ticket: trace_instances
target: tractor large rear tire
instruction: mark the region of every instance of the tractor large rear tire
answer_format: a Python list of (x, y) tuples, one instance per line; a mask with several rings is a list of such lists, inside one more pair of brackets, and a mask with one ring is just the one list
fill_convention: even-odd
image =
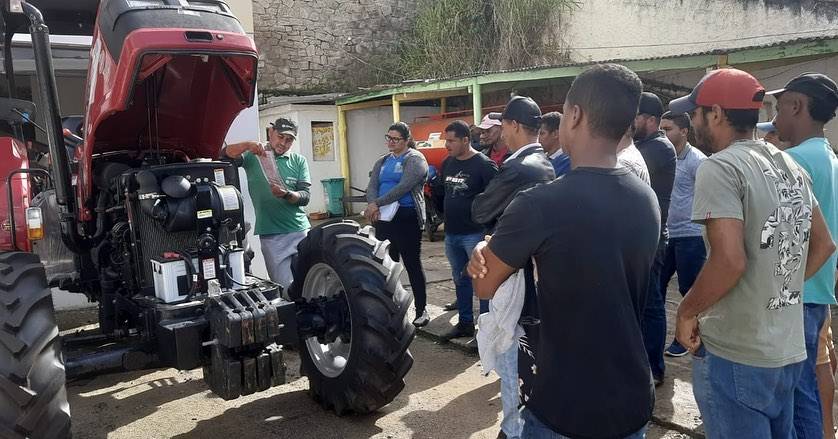
[(47, 286), (45, 271), (37, 255), (20, 252), (0, 253), (0, 438), (70, 438), (70, 415), (65, 386), (65, 374), (50, 290)]
[[(351, 330), (348, 345), (342, 341), (343, 357), (339, 366), (323, 366), (323, 349), (328, 352), (328, 345), (320, 345), (315, 337), (301, 337), (299, 348), (301, 359), (301, 374), (308, 377), (312, 397), (328, 410), (333, 410), (339, 415), (350, 413), (363, 414), (372, 412), (391, 402), (405, 386), (404, 378), (412, 366), (413, 358), (408, 348), (414, 337), (415, 329), (407, 315), (413, 297), (401, 286), (402, 265), (393, 261), (388, 254), (389, 243), (376, 240), (367, 229), (361, 230), (356, 222), (340, 221), (312, 229), (307, 237), (300, 244), (292, 265), (295, 280), (288, 293), (292, 300), (305, 302), (319, 296), (312, 293), (312, 284), (331, 291), (324, 291), (326, 296), (339, 295), (348, 303)], [(332, 279), (323, 283), (324, 277), (335, 278), (340, 280)]]

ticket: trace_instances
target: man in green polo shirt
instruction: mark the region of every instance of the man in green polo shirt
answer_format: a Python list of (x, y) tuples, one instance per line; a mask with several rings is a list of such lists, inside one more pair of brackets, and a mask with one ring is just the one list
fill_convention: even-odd
[[(269, 276), (274, 281), (286, 288), (290, 285), (293, 278), (291, 270), (291, 259), (297, 251), (297, 245), (306, 235), (311, 226), (302, 207), (309, 203), (311, 181), (306, 160), (302, 155), (289, 151), (297, 137), (297, 125), (287, 118), (279, 118), (270, 126), (268, 145), (252, 141), (233, 144), (226, 146), (223, 151), (223, 155), (233, 160), (246, 171), (249, 191), (254, 206), (256, 218), (255, 234), (260, 236), (261, 246)], [(269, 183), (261, 167), (259, 157), (265, 157), (267, 146), (271, 148), (275, 157), (277, 173), (284, 186)]]

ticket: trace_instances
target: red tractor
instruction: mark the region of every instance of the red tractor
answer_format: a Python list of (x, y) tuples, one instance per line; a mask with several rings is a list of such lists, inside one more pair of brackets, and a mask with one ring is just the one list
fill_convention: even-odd
[[(401, 390), (413, 360), (408, 348), (415, 334), (407, 315), (411, 297), (398, 282), (403, 267), (388, 257), (387, 244), (353, 222), (340, 221), (313, 228), (299, 246), (293, 265), (295, 282), (287, 288), (250, 274), (242, 199), (236, 167), (218, 158), (227, 132), (236, 115), (254, 102), (258, 52), (226, 4), (220, 0), (2, 0), (5, 75), (9, 93), (0, 103), (0, 203), (0, 437), (67, 437), (70, 433), (70, 410), (66, 399), (65, 377), (151, 367), (202, 368), (208, 387), (225, 400), (266, 390), (285, 381), (283, 345), (299, 346), (303, 374), (309, 377), (311, 394), (325, 407), (338, 412), (367, 413), (390, 403)], [(63, 129), (51, 56), (49, 33), (92, 36), (82, 139)], [(82, 294), (99, 305), (98, 331), (60, 338), (55, 324), (51, 288)], [(13, 34), (30, 33), (41, 100), (37, 104), (16, 99), (11, 44)], [(43, 127), (32, 121), (36, 110), (42, 114)]]

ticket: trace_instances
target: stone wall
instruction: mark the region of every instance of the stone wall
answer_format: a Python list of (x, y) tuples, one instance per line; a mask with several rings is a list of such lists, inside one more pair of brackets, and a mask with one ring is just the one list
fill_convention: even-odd
[(253, 0), (254, 38), (260, 53), (260, 87), (264, 90), (303, 91), (348, 91), (348, 85), (366, 85), (378, 83), (389, 75), (373, 59), (378, 56), (385, 56), (394, 50), (400, 35), (411, 27), (416, 0)]

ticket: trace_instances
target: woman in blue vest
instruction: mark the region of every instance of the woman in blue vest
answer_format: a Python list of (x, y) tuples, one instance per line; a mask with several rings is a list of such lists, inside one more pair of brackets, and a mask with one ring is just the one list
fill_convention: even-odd
[(389, 255), (396, 261), (401, 261), (407, 271), (415, 301), (416, 317), (412, 324), (418, 327), (428, 325), (429, 319), (426, 309), (426, 281), (421, 262), (421, 238), (425, 223), (425, 203), (422, 190), (428, 176), (428, 164), (423, 155), (411, 147), (413, 143), (408, 125), (401, 121), (390, 126), (384, 137), (389, 153), (377, 160), (373, 168), (366, 194), (368, 203), (364, 216), (374, 224), (377, 239), (390, 241)]

